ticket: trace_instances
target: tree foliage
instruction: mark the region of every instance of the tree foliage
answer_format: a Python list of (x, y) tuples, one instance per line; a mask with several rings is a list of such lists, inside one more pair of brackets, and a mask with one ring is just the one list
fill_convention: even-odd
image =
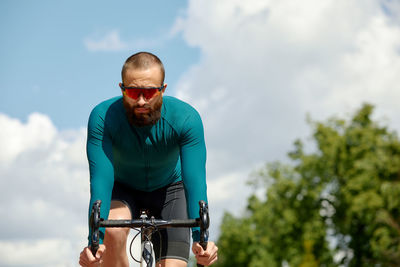
[(220, 249), (218, 266), (299, 266), (303, 267), (322, 266), (400, 266), (400, 143), (396, 134), (372, 120), (373, 105), (365, 104), (348, 120), (333, 118), (325, 122), (310, 122), (315, 149), (307, 153), (301, 140), (295, 141), (293, 151), (289, 152), (290, 164), (283, 164), (279, 162), (270, 163), (256, 173), (251, 183), (259, 188), (261, 183), (265, 189), (265, 199), (252, 195), (248, 200), (247, 213), (244, 217), (236, 218), (227, 212), (224, 216), (218, 243)]

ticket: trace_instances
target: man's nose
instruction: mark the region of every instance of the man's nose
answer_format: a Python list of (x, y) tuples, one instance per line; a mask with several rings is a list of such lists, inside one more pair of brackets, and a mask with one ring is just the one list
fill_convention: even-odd
[(140, 93), (137, 103), (139, 106), (144, 106), (146, 103), (147, 102), (142, 93), (141, 95)]

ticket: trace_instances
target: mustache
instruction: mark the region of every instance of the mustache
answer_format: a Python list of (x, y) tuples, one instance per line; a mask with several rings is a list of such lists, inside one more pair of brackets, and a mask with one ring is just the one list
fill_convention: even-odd
[(143, 108), (152, 109), (151, 105), (150, 104), (146, 104), (139, 106), (138, 104), (134, 104), (132, 107), (132, 111), (133, 110), (137, 108)]

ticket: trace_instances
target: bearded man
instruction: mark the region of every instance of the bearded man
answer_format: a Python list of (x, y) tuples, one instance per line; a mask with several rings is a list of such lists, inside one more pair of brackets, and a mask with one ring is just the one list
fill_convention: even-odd
[[(102, 102), (92, 110), (88, 124), (87, 155), (89, 164), (91, 197), (89, 208), (97, 200), (102, 200), (101, 213), (105, 219), (127, 219), (138, 218), (140, 210), (146, 209), (150, 216), (165, 220), (194, 218), (198, 217), (199, 211), (198, 201), (202, 200), (207, 201), (205, 166), (206, 158), (206, 151), (202, 121), (196, 110), (188, 104), (173, 97), (163, 95), (167, 86), (164, 82), (165, 72), (163, 64), (157, 56), (147, 52), (140, 52), (129, 57), (123, 66), (121, 74), (123, 82), (119, 84), (122, 95)], [(126, 245), (130, 228), (101, 228), (100, 240), (101, 244), (95, 256), (93, 256), (88, 245), (80, 254), (80, 266), (102, 266), (129, 267)], [(156, 255), (157, 266), (187, 266), (190, 247), (190, 230), (183, 228), (173, 228), (160, 231), (161, 235), (152, 235)], [(198, 228), (192, 228), (193, 250), (199, 264), (208, 266), (217, 260), (217, 247), (213, 242), (209, 242), (206, 251), (199, 244), (200, 234)]]

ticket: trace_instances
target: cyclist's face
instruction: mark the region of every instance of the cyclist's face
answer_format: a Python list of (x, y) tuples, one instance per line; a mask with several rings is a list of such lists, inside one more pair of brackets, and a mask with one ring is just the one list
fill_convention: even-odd
[[(162, 98), (165, 88), (162, 91), (158, 92), (151, 98), (147, 99), (141, 94), (138, 99), (133, 99), (126, 95), (123, 96), (124, 107), (125, 107), (129, 122), (137, 126), (142, 126), (155, 124), (159, 119), (161, 114)], [(162, 73), (158, 66), (155, 66), (148, 69), (142, 70), (129, 69), (125, 72), (123, 84), (127, 87), (160, 87), (162, 84)]]

